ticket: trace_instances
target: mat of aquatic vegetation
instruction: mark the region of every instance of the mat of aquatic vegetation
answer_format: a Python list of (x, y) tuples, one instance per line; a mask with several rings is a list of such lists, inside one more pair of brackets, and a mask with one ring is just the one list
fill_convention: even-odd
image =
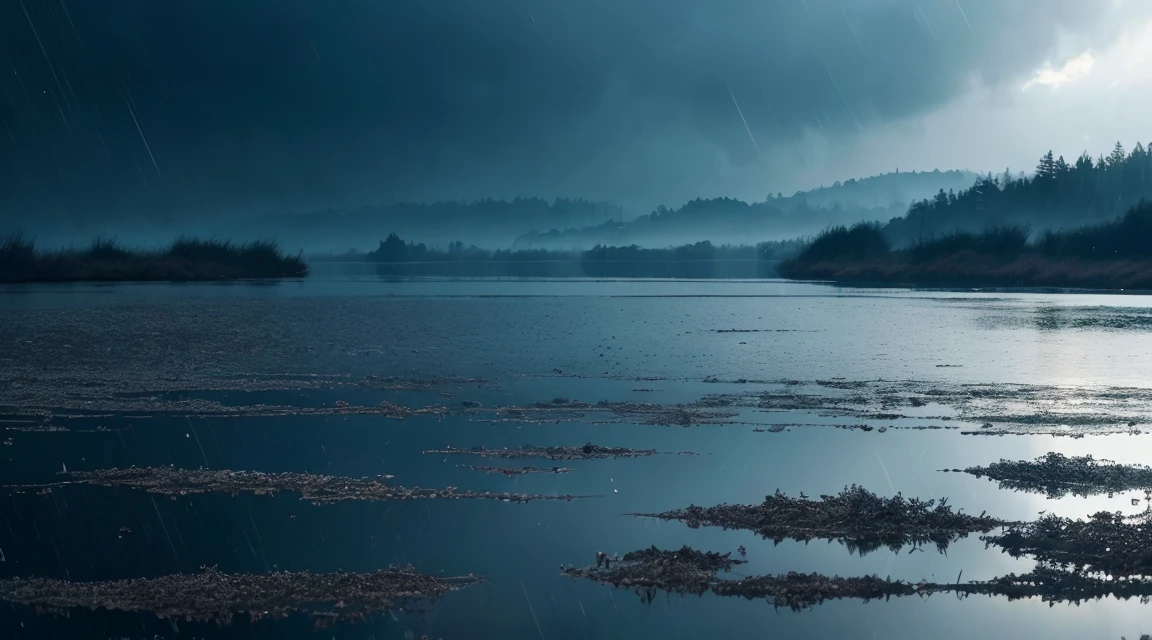
[(701, 552), (686, 546), (674, 551), (652, 548), (629, 552), (620, 558), (597, 552), (597, 566), (583, 568), (563, 567), (562, 572), (570, 577), (586, 577), (608, 582), (620, 588), (643, 589), (649, 598), (657, 588), (682, 593), (701, 594), (711, 589), (715, 582), (717, 573), (730, 571), (734, 565), (745, 564), (745, 560), (731, 558), (731, 553)]
[(1111, 580), (1039, 564), (1032, 572), (1004, 576), (989, 580), (951, 583), (911, 582), (875, 576), (846, 577), (794, 572), (738, 578), (723, 578), (717, 574), (729, 572), (738, 561), (731, 560), (730, 554), (697, 551), (688, 547), (675, 551), (663, 551), (654, 547), (628, 554), (610, 563), (603, 562), (599, 553), (597, 565), (582, 567), (561, 567), (562, 574), (573, 579), (586, 579), (635, 591), (644, 601), (651, 602), (658, 591), (680, 594), (702, 594), (708, 592), (720, 596), (764, 599), (774, 606), (798, 611), (811, 608), (828, 600), (855, 599), (865, 601), (915, 595), (928, 597), (936, 593), (954, 593), (961, 596), (976, 595), (1001, 596), (1011, 600), (1037, 597), (1051, 605), (1058, 603), (1077, 603), (1107, 597), (1122, 599), (1139, 598), (1146, 603), (1152, 595), (1152, 581), (1143, 579)]
[(970, 467), (962, 470), (979, 478), (985, 477), (998, 482), (1001, 488), (1045, 494), (1052, 499), (1068, 495), (1085, 496), (1118, 493), (1133, 490), (1152, 490), (1152, 467), (1141, 465), (1126, 465), (1107, 460), (1095, 459), (1091, 455), (1072, 457), (1054, 452), (1050, 452), (1032, 461), (1012, 461), (1003, 459), (984, 467)]
[[(0, 361), (0, 413), (22, 416), (115, 414), (180, 415), (210, 417), (357, 414), (376, 414), (398, 419), (428, 415), (462, 415), (474, 420), (527, 423), (570, 421), (685, 426), (740, 423), (750, 415), (798, 411), (849, 420), (868, 429), (959, 428), (970, 435), (1044, 434), (1080, 437), (1089, 434), (1147, 432), (1152, 414), (1152, 388), (1005, 384), (963, 384), (941, 381), (905, 380), (817, 380), (723, 379), (709, 375), (688, 379), (738, 389), (705, 395), (691, 402), (665, 403), (606, 400), (591, 402), (563, 398), (505, 406), (485, 406), (472, 399), (446, 404), (410, 406), (396, 400), (361, 404), (339, 401), (323, 406), (297, 404), (288, 396), (280, 404), (236, 402), (242, 393), (255, 391), (374, 390), (397, 392), (445, 390), (445, 396), (499, 386), (500, 378), (487, 379), (448, 370), (451, 361), (425, 358), (420, 362), (440, 372), (413, 373), (407, 376), (365, 374), (363, 357), (347, 359), (345, 351), (327, 353), (328, 359), (314, 360), (323, 351), (306, 340), (288, 350), (288, 356), (306, 352), (310, 357), (269, 370), (256, 365), (271, 356), (266, 350), (231, 346), (208, 356), (171, 344), (164, 351), (135, 353), (139, 366), (127, 367), (125, 349), (134, 350), (151, 343), (152, 333), (170, 330), (151, 319), (140, 319), (150, 332), (148, 341), (133, 337), (129, 345), (116, 345), (112, 338), (122, 333), (119, 327), (105, 327), (107, 335), (88, 336), (94, 344), (107, 345), (104, 353), (88, 353), (77, 336), (65, 339), (70, 346), (87, 354), (67, 353), (67, 367), (45, 359), (56, 346), (22, 330), (11, 334), (10, 355)], [(504, 374), (513, 377), (601, 378), (616, 380), (662, 380), (660, 375), (625, 375), (618, 373), (547, 373), (547, 368), (527, 368)], [(194, 394), (206, 392), (235, 392), (228, 403)], [(891, 424), (899, 419), (916, 419), (916, 424)], [(364, 352), (347, 345), (341, 348), (364, 356)], [(168, 361), (178, 361), (187, 366), (172, 368)]]
[(303, 612), (328, 618), (360, 618), (375, 611), (390, 610), (405, 602), (437, 600), (446, 593), (483, 581), (481, 577), (472, 575), (450, 578), (439, 578), (419, 573), (410, 567), (389, 567), (372, 573), (347, 573), (278, 572), (263, 574), (227, 574), (211, 567), (196, 574), (176, 574), (150, 579), (136, 579), (96, 582), (79, 582), (41, 578), (14, 578), (0, 581), (0, 601), (36, 606), (43, 610), (64, 614), (71, 608), (101, 609), (152, 613), (160, 617), (227, 623), (236, 614), (248, 613), (254, 618), (280, 618), (295, 612)]
[(107, 469), (91, 471), (63, 471), (58, 474), (70, 479), (64, 482), (13, 488), (17, 490), (35, 489), (41, 492), (51, 491), (52, 487), (81, 484), (142, 489), (151, 493), (175, 496), (214, 492), (236, 494), (245, 492), (263, 495), (285, 492), (299, 493), (301, 499), (317, 504), (332, 503), (347, 500), (377, 501), (415, 499), (490, 499), (521, 503), (533, 500), (571, 500), (588, 496), (564, 495), (543, 495), (508, 492), (462, 490), (455, 487), (436, 488), (407, 487), (386, 483), (392, 476), (373, 478), (356, 478), (292, 472), (268, 473), (249, 471), (182, 469), (171, 467), (133, 467), (125, 469)]
[(543, 446), (525, 445), (511, 449), (506, 448), (492, 449), (480, 446), (464, 449), (451, 447), (424, 451), (425, 454), (450, 455), (468, 455), (486, 458), (508, 459), (531, 458), (542, 458), (552, 460), (583, 460), (613, 458), (632, 458), (658, 455), (655, 449), (635, 449), (623, 447), (608, 447), (588, 443), (582, 446)]
[(458, 468), (465, 468), (474, 471), (490, 474), (499, 474), (511, 477), (523, 475), (538, 474), (569, 474), (573, 469), (562, 467), (540, 468), (528, 466), (520, 467), (504, 467), (473, 465), (457, 465)]
[(805, 496), (791, 497), (778, 492), (767, 496), (759, 505), (737, 505), (723, 504), (710, 507), (692, 506), (662, 513), (632, 515), (682, 521), (690, 527), (717, 526), (727, 529), (747, 529), (776, 542), (786, 539), (805, 541), (813, 539), (836, 540), (862, 554), (886, 546), (896, 552), (906, 545), (918, 546), (931, 541), (942, 551), (953, 541), (974, 532), (986, 532), (1004, 525), (1004, 521), (982, 514), (976, 516), (955, 511), (946, 504), (947, 499), (923, 501), (917, 498), (907, 499), (899, 493), (891, 498), (882, 497), (854, 484), (835, 495), (821, 495), (816, 501)]
[(1028, 556), (1053, 565), (1102, 573), (1112, 576), (1152, 576), (1152, 511), (1128, 518), (1119, 513), (1099, 512), (1085, 519), (1073, 519), (1047, 514), (1034, 521), (1010, 526), (1002, 534), (985, 536), (985, 543), (999, 547), (1014, 557)]

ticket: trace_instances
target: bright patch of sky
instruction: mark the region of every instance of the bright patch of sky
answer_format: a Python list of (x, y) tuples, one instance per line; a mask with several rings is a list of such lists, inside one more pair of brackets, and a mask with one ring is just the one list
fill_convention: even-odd
[[(1085, 150), (1094, 157), (1110, 152), (1117, 140), (1129, 151), (1138, 140), (1147, 147), (1152, 139), (1152, 126), (1147, 116), (1147, 105), (1152, 102), (1152, 22), (1128, 24), (1112, 43), (1087, 49), (1073, 41), (1062, 44), (1063, 57), (1058, 56), (1012, 86), (997, 89), (987, 87), (974, 77), (964, 95), (930, 114), (870, 129), (851, 145), (831, 143), (815, 132), (795, 147), (807, 160), (795, 180), (813, 186), (845, 178), (895, 170), (967, 169), (1000, 174), (1009, 167), (1014, 171), (1033, 171), (1041, 155), (1049, 149), (1071, 161)], [(780, 158), (780, 170), (787, 171), (787, 162)]]
[(1058, 68), (1053, 68), (1050, 63), (1036, 71), (1035, 75), (1022, 87), (1026, 90), (1037, 85), (1042, 85), (1054, 88), (1082, 79), (1090, 74), (1096, 61), (1090, 50), (1068, 60)]

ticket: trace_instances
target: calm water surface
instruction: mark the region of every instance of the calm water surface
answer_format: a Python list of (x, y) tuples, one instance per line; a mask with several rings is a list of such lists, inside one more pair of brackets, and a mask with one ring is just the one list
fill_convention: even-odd
[[(49, 496), (5, 496), (0, 511), (0, 577), (35, 575), (87, 580), (153, 576), (214, 565), (227, 572), (371, 570), (408, 562), (427, 574), (485, 574), (488, 583), (450, 594), (424, 612), (313, 631), (307, 618), (221, 627), (102, 612), (78, 612), (67, 620), (0, 605), (3, 637), (24, 638), (414, 638), (970, 638), (974, 637), (1133, 638), (1152, 631), (1152, 610), (1136, 602), (1107, 601), (1071, 606), (978, 597), (832, 602), (801, 613), (776, 610), (762, 602), (712, 597), (659, 597), (649, 606), (631, 593), (559, 576), (559, 564), (591, 564), (597, 551), (622, 553), (649, 545), (749, 552), (742, 575), (796, 571), (932, 580), (983, 579), (1032, 568), (971, 536), (941, 553), (881, 550), (857, 557), (838, 544), (763, 541), (749, 532), (698, 529), (622, 515), (704, 504), (757, 502), (774, 490), (818, 496), (856, 483), (880, 494), (941, 498), (966, 511), (1022, 520), (1045, 510), (1080, 518), (1101, 509), (1134, 512), (1130, 495), (1058, 500), (1000, 490), (987, 480), (936, 471), (1057, 451), (1144, 463), (1152, 452), (1150, 436), (980, 438), (953, 431), (859, 432), (812, 425), (766, 434), (746, 424), (681, 428), (623, 424), (491, 424), (458, 416), (393, 421), (379, 416), (135, 420), (115, 415), (74, 422), (70, 433), (17, 433), (0, 454), (2, 484), (52, 481), (56, 471), (140, 465), (312, 472), (354, 476), (394, 474), (399, 484), (601, 496), (576, 502), (418, 501), (311, 506), (291, 496), (192, 496), (173, 500), (126, 489), (62, 487)], [(128, 285), (19, 288), (0, 292), (0, 310), (19, 312), (148, 306), (160, 310), (176, 302), (297, 298), (374, 299), (385, 297), (450, 312), (408, 332), (381, 325), (378, 333), (400, 353), (433, 352), (445, 373), (483, 375), (499, 384), (451, 389), (457, 399), (507, 404), (566, 398), (684, 402), (741, 385), (705, 384), (702, 379), (825, 379), (1143, 386), (1152, 381), (1152, 297), (1131, 295), (863, 290), (781, 282), (525, 281), (396, 281), (320, 275), (308, 281), (260, 285)], [(587, 442), (703, 454), (575, 462), (573, 474), (503, 478), (456, 467), (481, 460), (422, 455), (425, 448), (578, 444)], [(331, 400), (322, 392), (262, 393), (260, 401), (318, 406)], [(752, 420), (821, 424), (838, 421), (817, 415), (752, 413)], [(413, 406), (444, 401), (433, 391), (378, 394)], [(409, 370), (409, 360), (372, 364), (383, 373)], [(555, 366), (580, 377), (542, 377)]]

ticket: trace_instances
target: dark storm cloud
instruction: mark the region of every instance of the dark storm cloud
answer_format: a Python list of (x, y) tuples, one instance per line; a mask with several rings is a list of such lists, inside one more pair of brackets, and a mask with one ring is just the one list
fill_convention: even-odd
[(991, 85), (1017, 78), (1045, 61), (1059, 31), (1106, 43), (1112, 28), (1097, 0), (334, 0), (327, 2), (300, 0), (6, 0), (0, 8), (0, 208), (13, 220), (64, 209), (78, 214), (203, 212), (254, 207), (277, 210), (417, 198), (574, 194), (634, 201), (710, 193), (724, 167), (759, 163), (748, 129), (766, 154), (800, 137), (808, 127), (845, 139), (868, 127), (929, 111), (963, 92), (974, 76)]

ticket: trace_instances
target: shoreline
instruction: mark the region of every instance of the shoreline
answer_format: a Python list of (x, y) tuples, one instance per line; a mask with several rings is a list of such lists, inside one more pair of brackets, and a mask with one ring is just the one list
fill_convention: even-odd
[(308, 275), (309, 265), (302, 256), (285, 254), (274, 241), (257, 241), (240, 244), (213, 239), (203, 240), (181, 237), (163, 249), (125, 249), (112, 240), (97, 238), (88, 247), (53, 250), (38, 249), (33, 242), (24, 240), (21, 234), (15, 233), (0, 243), (0, 284), (35, 284), (159, 282), (200, 282), (302, 278)]
[(899, 256), (856, 260), (785, 261), (777, 267), (782, 278), (798, 281), (812, 281), (859, 286), (959, 289), (987, 289), (1065, 293), (1084, 292), (1140, 293), (1152, 290), (1152, 261), (1116, 260), (1055, 259), (1035, 254), (1025, 254), (1010, 260), (996, 259), (974, 254), (954, 254), (915, 264)]

